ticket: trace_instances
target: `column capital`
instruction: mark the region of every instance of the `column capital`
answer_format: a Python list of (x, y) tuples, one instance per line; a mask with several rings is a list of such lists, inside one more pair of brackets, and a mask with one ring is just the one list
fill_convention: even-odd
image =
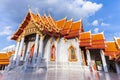
[(41, 32), (37, 30), (36, 35), (37, 33), (40, 37), (42, 34)]
[(67, 40), (68, 39), (64, 38), (64, 41), (67, 42)]
[(52, 37), (48, 40), (51, 42), (52, 42)]
[(41, 34), (40, 37), (40, 39), (44, 40), (44, 37), (45, 39), (46, 33), (45, 35)]
[(78, 37), (75, 37), (75, 40), (78, 41)]
[(60, 37), (56, 38), (56, 42), (57, 42), (61, 39), (59, 38)]
[(20, 37), (18, 37), (16, 41), (16, 42), (20, 42)]

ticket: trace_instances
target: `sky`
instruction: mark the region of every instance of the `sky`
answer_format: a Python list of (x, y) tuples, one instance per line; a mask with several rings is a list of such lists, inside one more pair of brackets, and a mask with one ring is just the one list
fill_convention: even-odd
[(41, 15), (47, 14), (45, 15), (47, 15), (50, 13), (52, 17), (56, 20), (62, 19), (63, 18), (67, 16), (68, 19), (74, 18), (72, 19), (75, 21), (82, 19), (84, 28), (85, 31), (89, 31), (91, 30), (93, 34), (96, 33), (104, 32), (106, 40), (108, 41), (112, 41), (115, 39), (112, 37), (117, 36), (115, 37), (120, 37), (120, 0), (0, 0), (0, 39), (0, 51), (3, 51), (9, 49), (14, 48), (16, 44), (16, 41), (10, 40), (10, 38), (17, 29), (27, 14), (29, 7), (35, 14), (38, 10)]

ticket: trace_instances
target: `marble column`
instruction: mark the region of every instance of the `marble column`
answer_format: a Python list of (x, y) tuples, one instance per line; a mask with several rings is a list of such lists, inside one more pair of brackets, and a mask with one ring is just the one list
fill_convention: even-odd
[(115, 63), (116, 71), (118, 75), (120, 72), (120, 67), (118, 63)]
[(26, 43), (25, 44), (25, 49), (23, 59), (24, 62), (27, 54), (28, 45), (28, 42)]
[(37, 57), (38, 44), (39, 40), (39, 34), (36, 34), (36, 38), (35, 43), (34, 52), (32, 60), (32, 64), (35, 64)]
[(103, 65), (104, 72), (108, 72), (108, 70), (106, 61), (105, 57), (104, 52), (103, 50), (100, 50), (100, 53)]
[(82, 60), (81, 48), (79, 48), (79, 43), (78, 39), (76, 43), (77, 47), (77, 54), (78, 62), (80, 62), (80, 65), (83, 61)]
[(37, 60), (37, 64), (39, 65), (41, 61), (43, 52), (43, 37), (41, 35), (39, 43), (39, 48)]
[(16, 65), (19, 65), (19, 63), (22, 51), (24, 43), (24, 36), (21, 40), (20, 45), (18, 52), (16, 63)]
[(50, 56), (51, 44), (51, 39), (49, 39), (47, 47), (46, 51), (47, 49), (47, 69), (49, 66)]
[(57, 70), (57, 65), (58, 61), (57, 56), (58, 58), (58, 40), (56, 40), (55, 43), (56, 50), (55, 55), (56, 59), (55, 57), (56, 61), (56, 68)]
[(26, 53), (25, 54), (26, 50), (25, 52), (26, 48), (26, 43), (23, 47), (22, 55), (20, 60), (23, 61), (24, 59), (24, 57)]
[(27, 49), (24, 61), (27, 61), (28, 57), (29, 59), (30, 49), (30, 42), (28, 42), (27, 47)]
[(89, 67), (90, 65), (91, 59), (90, 52), (87, 48), (86, 52), (87, 58), (87, 63)]
[(18, 41), (16, 46), (15, 53), (13, 59), (14, 62), (16, 60), (19, 48), (20, 42)]

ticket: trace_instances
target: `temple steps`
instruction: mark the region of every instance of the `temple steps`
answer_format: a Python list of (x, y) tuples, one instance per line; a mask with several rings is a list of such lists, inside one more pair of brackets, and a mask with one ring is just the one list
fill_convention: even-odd
[(48, 65), (47, 68), (50, 69), (72, 69), (70, 70), (75, 69), (73, 70), (77, 69), (75, 70), (81, 70), (90, 71), (88, 66), (82, 66), (80, 62), (57, 62), (57, 63), (54, 61), (49, 61), (47, 65)]

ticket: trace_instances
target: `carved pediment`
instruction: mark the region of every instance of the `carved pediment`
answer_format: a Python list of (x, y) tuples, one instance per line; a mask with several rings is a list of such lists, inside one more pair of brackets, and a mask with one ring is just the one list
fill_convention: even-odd
[(41, 29), (38, 29), (40, 28), (36, 25), (35, 24), (34, 22), (30, 21), (30, 22), (26, 27), (24, 30), (25, 34), (24, 32), (24, 36), (26, 36), (32, 34), (38, 33), (41, 34)]

